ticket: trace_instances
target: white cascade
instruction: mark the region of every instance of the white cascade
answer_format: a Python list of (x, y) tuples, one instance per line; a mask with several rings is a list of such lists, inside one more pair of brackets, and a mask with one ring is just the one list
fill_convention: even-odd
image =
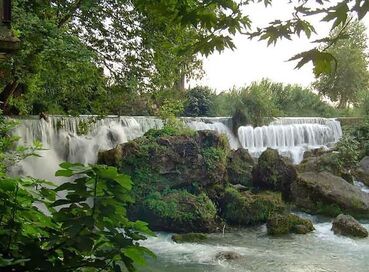
[(295, 165), (296, 164), (302, 161), (304, 152), (308, 150), (320, 148), (328, 148), (339, 140), (342, 135), (342, 132), (340, 122), (334, 119), (328, 118), (278, 118), (267, 126), (258, 127), (246, 126), (241, 126), (238, 130), (238, 135), (241, 146), (249, 151), (252, 156), (259, 157), (262, 152), (269, 148), (277, 149), (281, 155), (289, 157)]
[[(11, 173), (15, 175), (24, 175), (51, 180), (55, 180), (55, 173), (58, 169), (60, 163), (64, 161), (84, 163), (95, 163), (97, 160), (97, 155), (100, 150), (106, 150), (114, 148), (117, 145), (142, 136), (147, 131), (153, 128), (157, 129), (162, 127), (163, 123), (160, 119), (152, 117), (120, 117), (112, 116), (102, 119), (92, 116), (69, 117), (57, 116), (50, 116), (48, 121), (40, 120), (36, 117), (31, 119), (26, 119), (20, 120), (20, 125), (16, 127), (14, 134), (20, 137), (20, 145), (29, 146), (36, 140), (42, 143), (44, 150), (39, 153), (41, 157), (31, 157), (26, 159), (11, 169)], [(89, 129), (87, 135), (79, 135), (78, 132), (82, 122), (89, 123)]]
[(231, 129), (231, 119), (227, 117), (204, 117), (192, 118), (186, 117), (188, 118), (182, 118), (187, 125), (191, 128), (198, 131), (201, 130), (210, 130), (215, 131), (219, 134), (225, 134), (229, 142), (230, 147), (233, 149), (238, 149), (240, 146), (239, 142), (237, 138), (233, 133)]

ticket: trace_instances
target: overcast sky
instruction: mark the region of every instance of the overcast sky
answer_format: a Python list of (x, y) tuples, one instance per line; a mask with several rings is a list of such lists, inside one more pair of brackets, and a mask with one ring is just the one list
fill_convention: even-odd
[[(308, 87), (314, 79), (311, 64), (306, 65), (302, 68), (298, 70), (294, 69), (296, 62), (288, 62), (287, 60), (296, 54), (300, 52), (312, 49), (314, 47), (305, 36), (300, 38), (296, 37), (292, 41), (286, 40), (279, 41), (276, 46), (267, 46), (266, 41), (248, 40), (245, 36), (237, 35), (234, 40), (237, 47), (234, 51), (230, 50), (226, 50), (220, 54), (215, 53), (204, 60), (204, 67), (205, 75), (202, 80), (190, 83), (190, 86), (199, 85), (206, 85), (218, 91), (229, 89), (234, 86), (241, 87), (263, 78), (268, 78), (278, 82), (291, 83), (297, 83)], [(279, 3), (267, 8), (261, 5), (254, 5), (249, 8), (249, 13), (254, 25), (264, 26), (269, 22), (277, 18), (283, 20), (291, 17), (292, 7), (286, 3), (288, 1), (277, 1)], [(311, 38), (311, 40), (326, 36), (329, 32), (331, 25), (325, 22), (320, 22), (320, 18), (315, 18), (314, 25), (319, 35)], [(369, 14), (362, 20), (369, 30)]]

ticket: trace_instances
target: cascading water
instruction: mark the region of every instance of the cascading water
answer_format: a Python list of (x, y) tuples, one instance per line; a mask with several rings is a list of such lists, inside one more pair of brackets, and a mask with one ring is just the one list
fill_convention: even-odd
[(281, 155), (289, 157), (296, 164), (302, 161), (304, 152), (307, 150), (319, 148), (327, 148), (338, 141), (342, 135), (342, 132), (340, 122), (334, 119), (320, 118), (278, 118), (267, 126), (258, 127), (246, 126), (241, 126), (238, 130), (238, 137), (242, 147), (248, 150), (252, 156), (257, 157), (269, 147), (278, 150)]
[[(20, 120), (20, 124), (13, 133), (21, 138), (21, 145), (30, 145), (36, 140), (40, 141), (45, 149), (40, 153), (41, 158), (32, 157), (25, 160), (11, 170), (14, 175), (27, 175), (39, 178), (50, 179), (55, 179), (54, 174), (59, 164), (63, 161), (86, 163), (96, 163), (98, 151), (113, 148), (117, 145), (139, 137), (152, 128), (160, 128), (164, 125), (160, 119), (153, 117), (123, 117), (111, 116), (101, 119), (95, 116), (66, 117), (62, 116), (50, 116), (48, 121), (36, 117)], [(318, 118), (278, 118), (269, 125), (255, 128), (250, 126), (240, 127), (238, 131), (238, 138), (232, 132), (232, 122), (230, 118), (224, 117), (199, 117), (195, 118), (180, 118), (184, 123), (196, 130), (212, 130), (227, 136), (232, 150), (241, 147), (247, 148), (252, 156), (257, 157), (268, 147), (278, 149), (281, 154), (289, 157), (296, 163), (300, 162), (305, 150), (322, 147), (327, 148), (341, 137), (342, 133), (340, 123), (334, 119)]]
[(195, 130), (211, 130), (215, 131), (220, 134), (225, 134), (227, 137), (231, 148), (234, 149), (238, 149), (240, 146), (239, 142), (237, 138), (233, 133), (231, 129), (232, 123), (231, 124), (231, 119), (226, 117), (200, 117), (196, 118), (182, 118), (187, 125), (191, 128)]
[[(50, 116), (48, 121), (36, 118), (21, 120), (21, 124), (15, 129), (14, 134), (21, 138), (20, 144), (25, 146), (30, 145), (36, 140), (41, 142), (45, 150), (40, 152), (41, 158), (35, 157), (28, 158), (16, 166), (11, 169), (12, 174), (17, 175), (25, 175), (52, 180), (55, 180), (55, 172), (58, 168), (59, 164), (64, 161), (84, 163), (95, 163), (97, 159), (97, 155), (100, 150), (107, 150), (113, 148), (118, 144), (123, 143), (141, 136), (148, 130), (153, 128), (157, 129), (162, 127), (163, 123), (160, 119), (152, 117), (116, 117), (112, 116), (102, 119), (91, 116), (70, 117), (54, 116)], [(85, 129), (86, 135), (81, 135), (82, 129)]]

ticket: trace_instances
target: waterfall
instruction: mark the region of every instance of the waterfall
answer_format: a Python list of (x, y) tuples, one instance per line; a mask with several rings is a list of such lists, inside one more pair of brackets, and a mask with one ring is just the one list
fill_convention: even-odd
[(219, 134), (223, 134), (227, 136), (230, 146), (233, 149), (238, 149), (240, 146), (239, 142), (237, 138), (233, 133), (231, 129), (232, 125), (231, 119), (227, 117), (204, 117), (192, 118), (189, 117), (181, 119), (191, 128), (198, 131), (199, 130), (211, 130), (215, 131)]
[[(20, 137), (20, 145), (29, 146), (36, 140), (41, 142), (45, 150), (40, 152), (41, 157), (31, 157), (26, 159), (11, 169), (11, 173), (15, 175), (27, 175), (44, 179), (55, 180), (55, 173), (58, 168), (60, 163), (64, 161), (75, 162), (79, 162), (84, 164), (96, 162), (98, 151), (112, 149), (117, 145), (142, 136), (147, 131), (152, 128), (159, 129), (164, 125), (160, 119), (152, 117), (125, 117), (109, 116), (103, 119), (93, 116), (68, 117), (58, 116), (50, 116), (48, 121), (40, 120), (36, 117), (29, 119), (20, 120), (20, 125), (16, 127), (14, 134)], [(81, 128), (85, 128), (86, 135), (80, 135)]]
[[(102, 119), (96, 116), (67, 117), (63, 116), (50, 116), (48, 121), (33, 116), (26, 119), (19, 119), (20, 125), (15, 128), (14, 134), (20, 137), (20, 145), (29, 146), (36, 140), (41, 142), (45, 150), (40, 152), (41, 157), (30, 157), (11, 168), (12, 175), (26, 175), (44, 179), (55, 180), (54, 174), (59, 167), (60, 163), (64, 161), (85, 163), (96, 163), (98, 151), (112, 149), (117, 145), (132, 140), (141, 136), (150, 129), (160, 129), (164, 124), (159, 118), (134, 116), (127, 117), (109, 116)], [(334, 119), (318, 118), (276, 118), (269, 126), (258, 127), (244, 126), (239, 128), (237, 136), (232, 133), (232, 120), (228, 117), (184, 117), (180, 119), (191, 128), (198, 130), (212, 130), (227, 136), (232, 150), (241, 147), (248, 149), (251, 155), (257, 158), (267, 147), (277, 149), (279, 153), (292, 159), (293, 163), (298, 163), (302, 160), (303, 154), (306, 150), (323, 147), (328, 148), (334, 143), (338, 141), (342, 134), (340, 123)]]
[(319, 148), (328, 148), (339, 140), (342, 135), (342, 132), (340, 122), (334, 119), (328, 118), (278, 118), (267, 126), (257, 127), (247, 126), (243, 126), (238, 129), (238, 137), (242, 147), (248, 149), (252, 156), (257, 157), (265, 150), (269, 147), (278, 150), (281, 155), (289, 157), (296, 164), (302, 161), (304, 152), (307, 150)]

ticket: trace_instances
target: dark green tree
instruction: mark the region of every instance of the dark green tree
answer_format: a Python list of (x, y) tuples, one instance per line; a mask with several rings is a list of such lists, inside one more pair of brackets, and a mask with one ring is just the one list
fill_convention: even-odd
[(188, 91), (186, 99), (187, 99), (186, 103), (185, 104), (184, 115), (187, 116), (210, 116), (211, 114), (212, 102), (212, 98), (214, 94), (212, 92), (209, 88), (205, 87), (195, 87)]

